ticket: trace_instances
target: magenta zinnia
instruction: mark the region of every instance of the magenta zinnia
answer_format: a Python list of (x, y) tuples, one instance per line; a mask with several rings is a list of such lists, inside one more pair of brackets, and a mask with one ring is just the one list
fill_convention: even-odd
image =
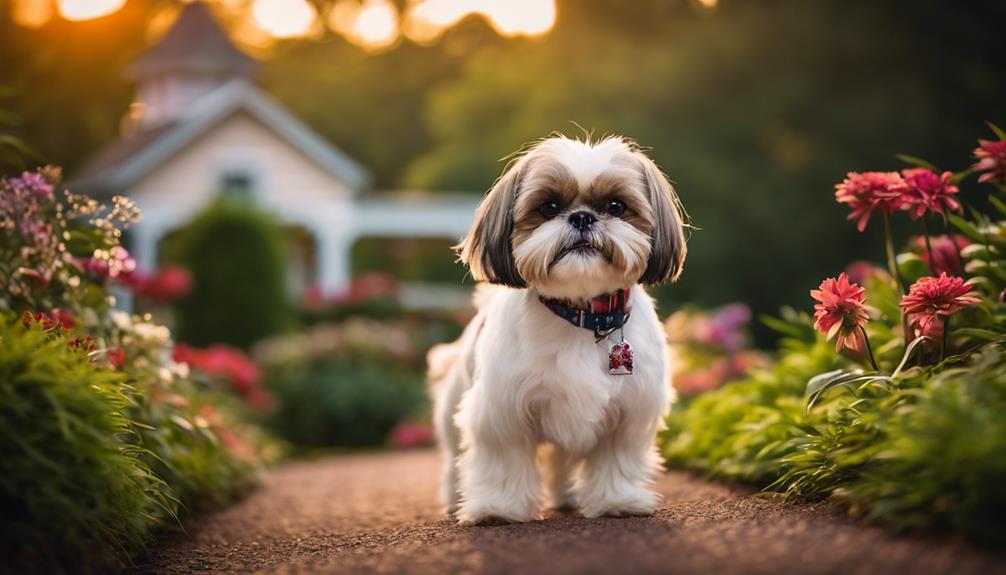
[(954, 196), (960, 190), (950, 182), (952, 172), (946, 171), (939, 175), (932, 171), (924, 168), (913, 168), (901, 170), (906, 187), (901, 196), (902, 202), (902, 208), (909, 211), (913, 220), (925, 215), (927, 211), (945, 216), (947, 211), (961, 211), (961, 205)]
[(908, 294), (903, 297), (900, 305), (920, 334), (929, 335), (942, 332), (942, 323), (938, 321), (951, 315), (967, 306), (980, 303), (977, 292), (972, 291), (972, 287), (963, 278), (942, 273), (939, 277), (923, 277), (911, 286)]
[(896, 172), (865, 172), (861, 173), (849, 172), (844, 181), (836, 185), (835, 197), (837, 202), (849, 205), (852, 210), (848, 217), (849, 220), (857, 220), (857, 230), (863, 231), (874, 211), (879, 210), (887, 215), (901, 208), (903, 203), (902, 195), (907, 188), (902, 176)]
[(978, 160), (972, 167), (975, 171), (984, 172), (977, 180), (981, 183), (992, 181), (993, 182), (1006, 183), (1006, 140), (995, 141), (979, 140), (979, 147), (974, 150), (974, 155)]
[(870, 318), (863, 304), (866, 302), (865, 291), (860, 285), (850, 281), (846, 273), (841, 273), (838, 277), (825, 279), (820, 285), (818, 290), (811, 290), (809, 295), (820, 303), (814, 305), (815, 329), (826, 334), (828, 339), (836, 338), (836, 350), (840, 352), (843, 347), (856, 351), (862, 351), (865, 342), (863, 327)]
[(922, 236), (917, 236), (910, 239), (909, 244), (913, 251), (917, 252), (934, 274), (945, 273), (949, 275), (959, 274), (963, 272), (963, 263), (961, 259), (960, 251), (972, 243), (966, 237), (959, 235), (939, 235), (930, 238), (931, 256), (926, 244), (926, 238)]

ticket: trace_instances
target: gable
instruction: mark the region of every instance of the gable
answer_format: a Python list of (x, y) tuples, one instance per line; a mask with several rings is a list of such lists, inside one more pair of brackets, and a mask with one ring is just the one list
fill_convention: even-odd
[(102, 193), (125, 193), (176, 155), (183, 153), (198, 140), (238, 114), (249, 115), (264, 128), (311, 160), (317, 166), (352, 190), (358, 190), (371, 184), (371, 175), (366, 169), (331, 145), (279, 105), (253, 86), (242, 80), (235, 80), (191, 104), (187, 114), (170, 124), (146, 130), (114, 143), (95, 157), (73, 183), (87, 191)]
[(216, 124), (176, 153), (163, 161), (125, 191), (141, 204), (170, 204), (177, 209), (195, 209), (207, 203), (222, 190), (226, 177), (242, 173), (251, 179), (251, 191), (257, 200), (267, 205), (280, 205), (284, 203), (319, 203), (350, 198), (353, 192), (349, 185), (320, 166), (315, 161), (248, 112), (237, 111)]

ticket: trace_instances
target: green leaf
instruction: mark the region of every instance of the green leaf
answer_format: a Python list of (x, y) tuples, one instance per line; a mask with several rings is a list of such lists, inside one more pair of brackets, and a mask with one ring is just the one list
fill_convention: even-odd
[(949, 214), (948, 217), (949, 221), (965, 235), (974, 241), (980, 242), (984, 242), (985, 238), (981, 232), (970, 222), (955, 214)]
[(772, 316), (764, 315), (760, 317), (761, 322), (768, 327), (782, 334), (797, 337), (802, 336), (803, 332), (801, 327)]
[(953, 173), (950, 179), (950, 183), (957, 185), (961, 183), (968, 177), (973, 173), (973, 169), (969, 168), (962, 171)]
[(1006, 203), (1004, 203), (1000, 200), (994, 196), (990, 195), (989, 194), (988, 198), (991, 203), (1004, 215), (1006, 215)]
[(843, 377), (850, 375), (844, 369), (837, 369), (835, 370), (819, 374), (810, 379), (807, 384), (804, 395), (809, 396), (815, 394), (824, 389)]
[(923, 159), (914, 156), (903, 154), (896, 154), (895, 157), (903, 162), (907, 163), (907, 164), (927, 169), (938, 172), (939, 170), (935, 165)]
[(19, 120), (17, 116), (13, 113), (2, 109), (0, 109), (0, 125), (11, 126), (15, 126), (19, 124)]
[(966, 328), (959, 328), (951, 331), (951, 336), (962, 336), (989, 341), (998, 341), (1003, 339), (1006, 334), (988, 329), (968, 327)]
[(1005, 131), (995, 124), (989, 121), (986, 123), (996, 136), (1001, 140), (1006, 140), (1006, 131)]

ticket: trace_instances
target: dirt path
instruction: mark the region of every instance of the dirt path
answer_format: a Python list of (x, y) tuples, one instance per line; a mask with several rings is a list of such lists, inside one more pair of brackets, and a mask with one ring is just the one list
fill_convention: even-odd
[(338, 457), (288, 464), (269, 474), (263, 487), (239, 504), (202, 519), (185, 534), (172, 535), (156, 549), (150, 564), (138, 566), (136, 572), (182, 574), (197, 572), (428, 573), (478, 572), (507, 574), (518, 573), (766, 573), (901, 573), (1006, 574), (1006, 554), (976, 549), (961, 542), (932, 538), (895, 537), (878, 528), (859, 525), (823, 506), (791, 505), (754, 497), (744, 490), (706, 482), (686, 473), (670, 472), (659, 483), (667, 501), (653, 518), (587, 520), (571, 514), (550, 513), (545, 520), (527, 524), (486, 527), (460, 527), (441, 517), (435, 497), (438, 461), (434, 451)]

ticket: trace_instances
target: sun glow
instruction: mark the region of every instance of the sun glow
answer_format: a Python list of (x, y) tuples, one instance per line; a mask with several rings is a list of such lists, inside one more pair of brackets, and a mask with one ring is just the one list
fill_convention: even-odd
[(317, 14), (313, 5), (304, 0), (255, 0), (252, 6), (252, 16), (257, 26), (276, 38), (287, 38), (307, 35), (313, 28), (317, 20)]
[(389, 0), (365, 0), (362, 4), (356, 0), (342, 0), (334, 5), (328, 16), (329, 26), (335, 31), (367, 49), (376, 50), (386, 49), (394, 45), (399, 38), (399, 19), (397, 10)]
[(54, 7), (51, 0), (14, 0), (11, 6), (11, 18), (18, 25), (29, 28), (38, 28), (45, 25), (54, 15)]
[(59, 5), (59, 11), (63, 18), (75, 21), (92, 19), (107, 15), (116, 12), (124, 5), (126, 0), (60, 0)]
[[(437, 41), (445, 31), (471, 15), (481, 16), (500, 35), (508, 37), (524, 36), (533, 37), (546, 34), (555, 26), (557, 15), (556, 0), (409, 0), (403, 3), (392, 0), (335, 0), (323, 20), (333, 31), (368, 50), (379, 51), (396, 46), (403, 35), (415, 42), (426, 44)], [(309, 0), (204, 0), (214, 3), (231, 15), (229, 22), (232, 34), (246, 44), (268, 46), (278, 39), (319, 35), (322, 29), (322, 23), (314, 3)], [(114, 13), (123, 7), (127, 0), (11, 0), (11, 18), (19, 25), (30, 28), (43, 27), (55, 14), (55, 7), (63, 18), (77, 21), (97, 18)], [(706, 6), (714, 6), (717, 0), (694, 0)], [(166, 8), (159, 13), (174, 16), (176, 9)]]
[(407, 12), (404, 27), (404, 33), (416, 42), (430, 42), (435, 40), (447, 29), (469, 15), (476, 14), (483, 16), (496, 31), (504, 36), (540, 36), (550, 31), (555, 25), (557, 13), (555, 0), (420, 0), (413, 3)]

